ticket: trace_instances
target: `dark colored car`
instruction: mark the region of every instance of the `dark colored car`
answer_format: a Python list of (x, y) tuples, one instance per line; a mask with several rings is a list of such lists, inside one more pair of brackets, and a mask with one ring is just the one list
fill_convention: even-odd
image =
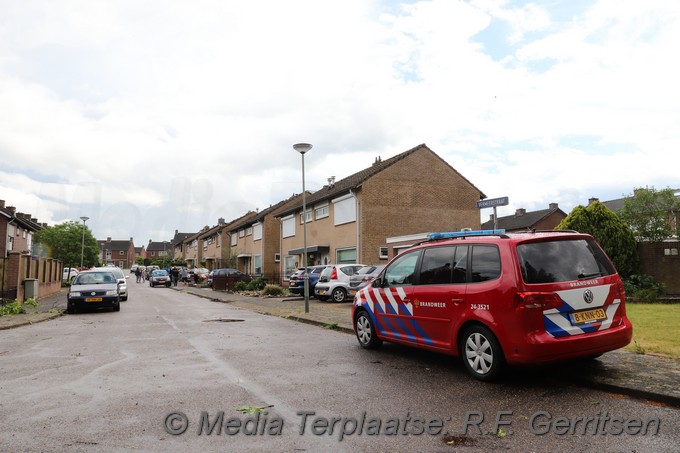
[[(304, 296), (304, 268), (297, 270), (289, 279), (289, 283), (288, 290), (292, 293), (300, 296)], [(326, 266), (322, 265), (320, 266), (311, 266), (307, 268), (309, 280), (309, 295), (313, 297), (314, 295), (314, 289), (319, 279), (320, 274)]]
[(119, 284), (115, 275), (111, 271), (98, 270), (96, 271), (85, 271), (76, 276), (67, 294), (67, 311), (70, 315), (83, 308), (110, 308), (114, 311), (120, 311), (120, 297)]
[(169, 287), (171, 286), (171, 278), (169, 274), (166, 270), (154, 270), (149, 277), (149, 283), (152, 288), (158, 285)]

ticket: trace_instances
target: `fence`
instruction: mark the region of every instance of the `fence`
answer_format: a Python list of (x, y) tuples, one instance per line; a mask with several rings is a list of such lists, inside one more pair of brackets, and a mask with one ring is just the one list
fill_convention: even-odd
[(18, 252), (9, 252), (7, 257), (1, 259), (0, 278), (0, 290), (3, 301), (8, 300), (12, 301), (16, 299), (23, 302), (27, 297), (42, 298), (60, 291), (63, 265), (60, 261), (49, 258), (40, 258)]

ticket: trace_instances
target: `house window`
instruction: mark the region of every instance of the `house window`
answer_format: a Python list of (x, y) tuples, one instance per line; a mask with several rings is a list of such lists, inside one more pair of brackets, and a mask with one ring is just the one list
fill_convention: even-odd
[(284, 280), (289, 280), (290, 276), (296, 271), (298, 257), (293, 255), (287, 255), (284, 259)]
[(384, 260), (389, 258), (388, 251), (388, 247), (384, 246), (380, 247), (379, 248), (379, 259)]
[(261, 240), (262, 238), (262, 224), (260, 223), (256, 223), (258, 224), (253, 225), (253, 240)]
[(329, 215), (329, 207), (327, 203), (326, 205), (320, 206), (315, 208), (315, 217), (317, 220), (323, 218), (330, 216)]
[(262, 273), (262, 255), (254, 255), (253, 260), (254, 270), (254, 274), (259, 275), (263, 274)]
[(248, 236), (252, 235), (253, 230), (252, 227), (247, 227), (245, 232), (246, 236)]
[(334, 205), (334, 225), (339, 225), (356, 221), (356, 200), (353, 195), (349, 195), (331, 201)]
[(288, 237), (295, 236), (295, 229), (294, 216), (290, 216), (288, 217), (283, 219), (282, 224), (282, 234), (284, 238)]
[(336, 252), (336, 263), (339, 264), (352, 263), (356, 263), (357, 256), (356, 252), (356, 248), (349, 248), (345, 249), (338, 249)]
[(678, 254), (678, 249), (676, 248), (668, 248), (664, 249), (664, 255), (669, 256), (677, 256)]
[(239, 233), (239, 238), (243, 238), (245, 235), (245, 230), (239, 230), (238, 235)]
[(395, 255), (397, 255), (399, 254), (405, 250), (412, 247), (412, 245), (406, 245), (404, 246), (395, 246), (394, 249)]
[[(312, 221), (312, 211), (310, 210), (309, 209), (306, 213), (306, 222), (308, 223)], [(304, 218), (302, 213), (301, 212), (300, 219), (300, 224), (303, 224), (304, 222)]]
[(281, 261), (281, 254), (279, 253), (275, 253), (274, 257), (274, 261), (278, 263), (279, 262)]
[(231, 234), (231, 246), (236, 246), (237, 244), (238, 238), (236, 234)]

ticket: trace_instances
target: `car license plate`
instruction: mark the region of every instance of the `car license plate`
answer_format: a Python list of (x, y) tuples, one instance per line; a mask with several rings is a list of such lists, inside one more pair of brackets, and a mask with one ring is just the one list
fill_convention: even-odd
[(597, 309), (589, 310), (585, 311), (577, 312), (570, 314), (571, 320), (573, 325), (576, 325), (601, 321), (607, 319), (604, 309), (599, 308)]
[(357, 292), (357, 290), (350, 289), (349, 292), (350, 295), (355, 295)]
[(323, 295), (327, 292), (324, 290), (318, 290), (318, 294)]
[(91, 298), (87, 298), (86, 297), (85, 302), (101, 302), (103, 299), (100, 297), (92, 297)]

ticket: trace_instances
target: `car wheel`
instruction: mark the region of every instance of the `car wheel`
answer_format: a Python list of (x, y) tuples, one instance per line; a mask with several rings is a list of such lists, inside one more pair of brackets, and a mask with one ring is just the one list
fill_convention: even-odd
[(504, 357), (499, 342), (491, 331), (486, 327), (477, 325), (469, 328), (464, 333), (460, 347), (460, 353), (466, 368), (471, 375), (480, 380), (485, 381), (492, 381), (499, 377), (505, 365)]
[(113, 311), (115, 312), (119, 312), (120, 310), (120, 304), (118, 303), (113, 306)]
[(128, 296), (124, 296), (126, 297), (121, 298), (121, 301), (126, 301), (128, 300)]
[(152, 287), (153, 289), (154, 285), (152, 282), (151, 282), (149, 283), (150, 287)]
[(373, 323), (368, 312), (362, 310), (355, 316), (355, 330), (360, 346), (366, 349), (373, 349), (379, 347), (383, 342), (377, 338)]
[(76, 313), (76, 309), (74, 305), (70, 304), (68, 304), (67, 307), (67, 313), (70, 314), (74, 314)]
[(332, 299), (336, 302), (344, 302), (347, 296), (346, 292), (343, 288), (339, 287), (333, 290), (331, 294)]

